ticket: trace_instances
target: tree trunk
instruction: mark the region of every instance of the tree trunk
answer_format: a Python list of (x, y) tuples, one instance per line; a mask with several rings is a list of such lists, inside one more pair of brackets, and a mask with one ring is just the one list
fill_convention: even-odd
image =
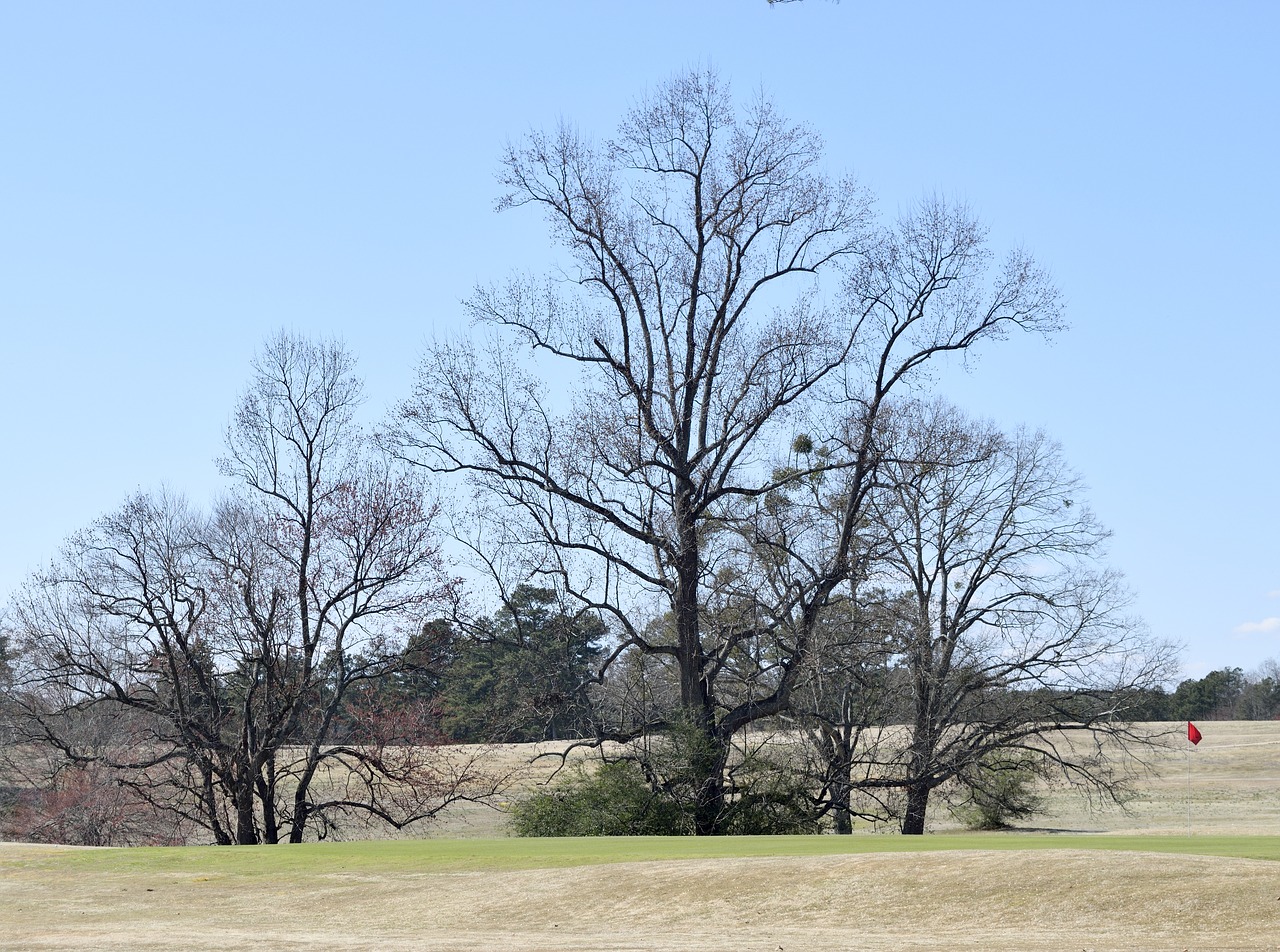
[(269, 756), (254, 778), (262, 811), (263, 843), (274, 844), (279, 843), (279, 827), (275, 807), (275, 782), (273, 756)]
[(852, 782), (851, 778), (852, 752), (845, 737), (841, 736), (833, 740), (829, 782), (834, 830), (836, 834), (852, 834)]
[(915, 714), (910, 746), (906, 787), (907, 801), (901, 830), (904, 835), (919, 835), (924, 833), (926, 814), (931, 787), (927, 779), (933, 767), (936, 747), (942, 732), (938, 726), (936, 689), (946, 676), (945, 663), (935, 662), (928, 594), (917, 582), (917, 596), (919, 611), (914, 649), (909, 656), (909, 664), (912, 671)]
[(709, 723), (691, 737), (690, 771), (694, 782), (697, 786), (694, 814), (695, 835), (701, 836), (722, 835), (726, 832), (724, 828), (726, 809), (724, 770), (727, 757), (727, 743), (716, 736)]
[(200, 761), (199, 768), (201, 776), (200, 798), (201, 810), (208, 821), (209, 829), (213, 832), (216, 845), (233, 845), (233, 840), (221, 820), (218, 795), (214, 785), (214, 767), (206, 761)]
[(293, 813), (289, 836), (289, 842), (294, 844), (303, 842), (304, 835), (311, 811), (311, 804), (308, 798), (309, 785), (314, 774), (314, 751), (308, 764), (299, 778), (294, 792)]
[(827, 814), (832, 818), (835, 834), (852, 834), (852, 744), (850, 734), (846, 730), (828, 725), (821, 727), (814, 738), (824, 760), (823, 770), (827, 801)]
[(236, 785), (235, 795), (236, 817), (236, 845), (257, 845), (259, 841), (255, 820), (253, 783), (251, 777), (238, 777), (234, 780)]
[(924, 833), (926, 812), (930, 793), (930, 788), (926, 783), (918, 781), (907, 786), (907, 802), (906, 811), (902, 824), (901, 832), (905, 835), (920, 835)]
[(720, 737), (716, 728), (715, 707), (706, 678), (706, 659), (701, 641), (699, 592), (700, 552), (698, 534), (690, 507), (693, 492), (691, 480), (683, 479), (676, 497), (675, 514), (678, 531), (678, 546), (675, 566), (676, 585), (672, 597), (681, 693), (681, 708), (686, 722), (687, 770), (694, 793), (694, 825), (696, 836), (722, 834), (725, 808), (724, 767), (727, 761), (728, 739)]

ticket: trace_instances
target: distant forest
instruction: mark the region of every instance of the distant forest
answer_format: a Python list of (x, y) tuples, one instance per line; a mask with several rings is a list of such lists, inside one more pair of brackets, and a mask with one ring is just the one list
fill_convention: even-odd
[(1280, 719), (1280, 662), (1270, 659), (1253, 672), (1247, 673), (1238, 667), (1213, 670), (1202, 678), (1183, 680), (1172, 693), (1159, 688), (1146, 692), (1145, 702), (1139, 701), (1132, 706), (1129, 716), (1139, 720), (1267, 720)]

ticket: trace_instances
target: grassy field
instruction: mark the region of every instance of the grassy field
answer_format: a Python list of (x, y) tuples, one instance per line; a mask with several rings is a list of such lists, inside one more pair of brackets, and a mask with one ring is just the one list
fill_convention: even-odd
[(1078, 949), (1276, 949), (1280, 938), (1280, 724), (1204, 724), (1205, 740), (1193, 756), (1189, 791), (1185, 752), (1170, 751), (1161, 775), (1144, 779), (1130, 813), (1096, 812), (1057, 791), (1045, 828), (1096, 832), (772, 838), (531, 840), (503, 838), (441, 838), (278, 847), (103, 850), (0, 844), (0, 950), (134, 949), (489, 950), (602, 949), (611, 950)]

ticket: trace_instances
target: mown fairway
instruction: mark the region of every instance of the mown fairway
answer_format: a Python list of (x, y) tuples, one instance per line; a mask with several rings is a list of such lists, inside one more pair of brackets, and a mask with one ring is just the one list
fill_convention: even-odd
[[(1134, 814), (1090, 814), (1080, 806), (1046, 819), (1043, 827), (1117, 830), (1091, 834), (1012, 834), (779, 838), (568, 840), (442, 839), (306, 845), (297, 847), (88, 850), (0, 844), (0, 950), (103, 949), (525, 950), (580, 949), (624, 950), (1025, 949), (1280, 949), (1280, 724), (1209, 725), (1191, 777), (1192, 836), (1185, 836), (1187, 797), (1185, 759), (1172, 758), (1165, 776), (1144, 784)], [(1132, 832), (1171, 828), (1179, 834)]]

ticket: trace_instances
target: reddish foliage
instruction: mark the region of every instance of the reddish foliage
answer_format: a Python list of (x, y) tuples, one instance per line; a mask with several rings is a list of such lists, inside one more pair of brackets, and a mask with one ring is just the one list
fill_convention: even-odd
[(171, 820), (164, 819), (156, 809), (127, 787), (114, 780), (107, 769), (96, 765), (63, 769), (44, 789), (27, 789), (18, 794), (16, 804), (1, 824), (6, 836), (25, 841), (86, 846), (177, 845), (185, 841)]

